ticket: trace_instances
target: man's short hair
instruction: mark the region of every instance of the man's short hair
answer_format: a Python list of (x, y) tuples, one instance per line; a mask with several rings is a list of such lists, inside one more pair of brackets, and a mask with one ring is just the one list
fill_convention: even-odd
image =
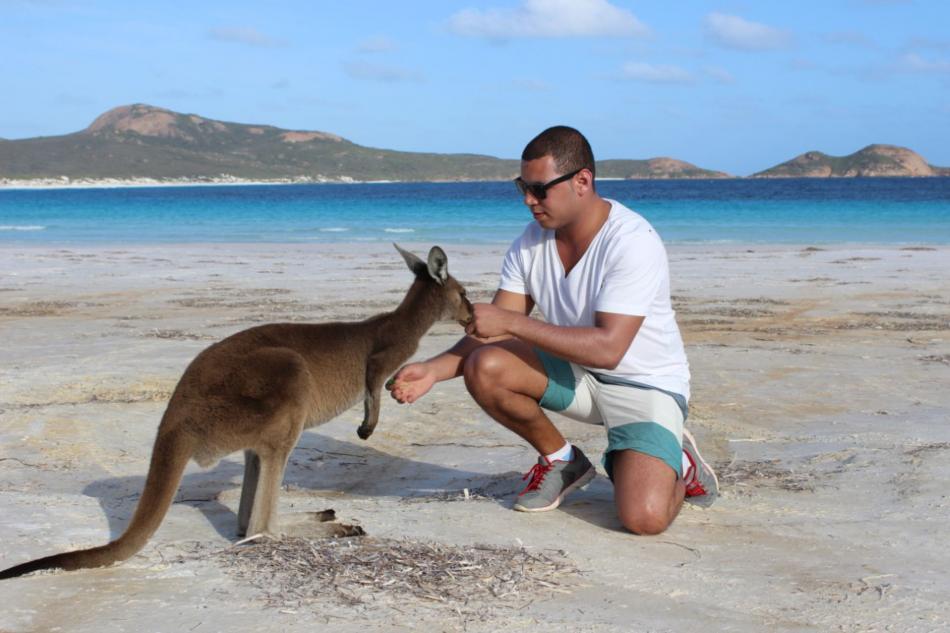
[(520, 157), (524, 161), (536, 160), (545, 156), (551, 156), (559, 173), (564, 174), (587, 168), (595, 176), (595, 163), (593, 153), (590, 145), (586, 138), (576, 129), (566, 126), (554, 126), (543, 131), (528, 143)]

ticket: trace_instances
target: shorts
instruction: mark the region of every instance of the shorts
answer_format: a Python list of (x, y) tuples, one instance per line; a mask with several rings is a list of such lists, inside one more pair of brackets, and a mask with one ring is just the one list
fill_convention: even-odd
[(688, 415), (688, 405), (684, 396), (641, 383), (597, 373), (538, 349), (533, 349), (543, 363), (548, 379), (547, 387), (539, 403), (541, 407), (578, 421), (604, 425), (607, 431), (608, 443), (602, 462), (612, 481), (612, 455), (615, 451), (629, 449), (659, 458), (673, 469), (678, 478), (682, 478), (682, 438), (683, 426)]

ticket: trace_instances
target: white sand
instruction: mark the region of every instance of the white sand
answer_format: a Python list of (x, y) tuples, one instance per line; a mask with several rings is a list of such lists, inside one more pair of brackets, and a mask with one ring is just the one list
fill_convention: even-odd
[[(950, 552), (942, 545), (950, 513), (946, 484), (950, 469), (950, 280), (950, 251), (847, 246), (807, 252), (801, 247), (678, 246), (670, 248), (674, 293), (693, 373), (690, 427), (719, 471), (724, 494), (710, 507), (687, 506), (668, 532), (653, 538), (624, 533), (614, 513), (610, 482), (602, 476), (556, 511), (536, 516), (510, 511), (510, 496), (534, 458), (526, 445), (482, 414), (458, 381), (441, 385), (415, 406), (384, 403), (379, 429), (367, 443), (355, 436), (363, 412), (355, 408), (306, 434), (288, 469), (281, 514), (335, 508), (342, 520), (360, 523), (372, 537), (402, 538), (468, 546), (478, 543), (561, 549), (584, 573), (569, 583), (569, 593), (527, 592), (516, 609), (475, 601), (453, 616), (419, 601), (348, 606), (324, 596), (290, 614), (264, 605), (256, 590), (226, 575), (214, 560), (187, 552), (227, 547), (233, 541), (242, 459), (237, 454), (206, 471), (190, 465), (176, 504), (143, 552), (114, 568), (39, 575), (0, 582), (0, 631), (313, 631), (396, 631), (405, 630), (534, 631), (539, 625), (573, 631), (938, 631), (949, 627)], [(396, 305), (411, 278), (390, 245), (199, 245), (125, 248), (0, 248), (0, 568), (68, 548), (100, 544), (123, 530), (141, 489), (153, 436), (170, 390), (193, 355), (211, 342), (249, 325), (271, 321), (361, 318)], [(479, 298), (491, 297), (503, 249), (449, 246), (450, 269)], [(565, 433), (594, 457), (606, 445), (602, 429), (558, 419)], [(459, 326), (439, 323), (423, 341), (419, 357), (435, 354), (456, 340)], [(465, 502), (462, 489), (483, 493)]]
[(77, 189), (102, 188), (159, 187), (196, 186), (286, 184), (348, 183), (361, 182), (349, 177), (332, 178), (318, 177), (293, 177), (262, 180), (258, 179), (247, 179), (224, 175), (199, 179), (187, 178), (73, 178), (66, 177), (52, 178), (18, 179), (0, 178), (0, 189)]

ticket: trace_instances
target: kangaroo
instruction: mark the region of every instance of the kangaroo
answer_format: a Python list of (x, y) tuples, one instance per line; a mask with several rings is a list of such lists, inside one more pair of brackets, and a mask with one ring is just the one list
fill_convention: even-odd
[(416, 278), (397, 309), (361, 321), (312, 324), (284, 323), (262, 325), (241, 331), (207, 347), (190, 363), (175, 388), (158, 428), (145, 485), (132, 519), (123, 534), (106, 545), (62, 553), (23, 563), (0, 572), (0, 580), (43, 569), (73, 570), (105, 566), (127, 559), (139, 551), (156, 531), (172, 503), (189, 459), (194, 459), (201, 467), (210, 467), (222, 457), (243, 449), (245, 466), (238, 516), (238, 534), (277, 533), (276, 513), (278, 493), (288, 458), (304, 429), (327, 422), (363, 398), (364, 418), (356, 433), (366, 441), (377, 426), (383, 382), (416, 351), (420, 339), (437, 320), (452, 319), (465, 326), (472, 319), (472, 307), (461, 284), (448, 273), (447, 255), (437, 245), (430, 250), (427, 262), (395, 245)]

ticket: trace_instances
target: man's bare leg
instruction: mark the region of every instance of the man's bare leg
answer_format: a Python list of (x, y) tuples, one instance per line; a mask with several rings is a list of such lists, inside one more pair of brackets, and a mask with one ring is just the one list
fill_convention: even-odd
[(628, 530), (637, 534), (646, 535), (658, 534), (666, 530), (680, 511), (685, 495), (685, 484), (662, 459), (631, 450), (620, 450), (613, 454), (613, 478), (615, 490), (615, 501), (621, 521)]
[(464, 367), (464, 379), (469, 392), (488, 415), (529, 442), (542, 456), (552, 453), (563, 447), (566, 440), (544, 413), (539, 405), (548, 381), (543, 365), (530, 346), (517, 339), (509, 339), (477, 348), (466, 359)]
[[(481, 347), (472, 352), (466, 360), (464, 370), (466, 386), (477, 403), (494, 419), (526, 440), (542, 455), (551, 453), (561, 448), (567, 442), (538, 404), (547, 386), (548, 379), (541, 361), (528, 345), (515, 338)], [(613, 464), (615, 500), (621, 520), (627, 529), (638, 534), (658, 534), (666, 529), (679, 512), (685, 493), (684, 484), (666, 463), (655, 457), (629, 450), (621, 450), (614, 455)]]

